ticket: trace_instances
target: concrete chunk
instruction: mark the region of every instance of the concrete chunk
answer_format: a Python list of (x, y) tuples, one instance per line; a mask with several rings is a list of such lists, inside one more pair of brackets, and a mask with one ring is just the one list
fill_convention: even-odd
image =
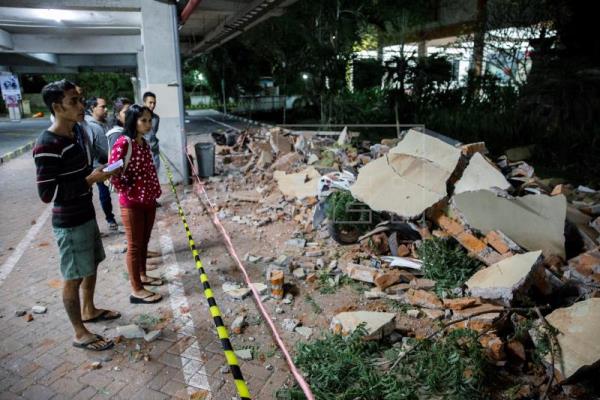
[(353, 312), (342, 312), (333, 317), (329, 328), (335, 333), (345, 335), (352, 333), (360, 324), (365, 323), (365, 328), (367, 332), (367, 339), (379, 339), (391, 333), (395, 327), (394, 321), (395, 317), (394, 313), (363, 311), (357, 311)]
[(596, 248), (596, 249), (589, 251), (569, 260), (569, 268), (575, 276), (585, 282), (590, 283), (600, 284), (600, 248)]
[(477, 272), (465, 283), (472, 295), (487, 299), (501, 300), (506, 304), (510, 304), (517, 292), (524, 291), (530, 286), (532, 278), (537, 269), (543, 268), (541, 262), (541, 251), (535, 251), (510, 257)]
[(460, 180), (456, 183), (454, 193), (456, 194), (471, 191), (486, 189), (499, 188), (503, 190), (508, 190), (511, 186), (510, 184), (499, 170), (487, 161), (484, 156), (479, 153), (475, 153), (471, 158), (468, 165), (464, 171)]
[[(557, 309), (545, 317), (548, 323), (561, 332), (556, 336), (562, 353), (555, 361), (555, 369), (561, 373), (564, 380), (572, 378), (579, 372), (590, 367), (597, 367), (600, 363), (600, 340), (598, 340), (598, 332), (600, 332), (600, 298), (593, 298), (576, 303), (570, 307)], [(546, 361), (551, 362), (548, 354)]]
[(354, 197), (370, 206), (373, 210), (393, 212), (403, 217), (412, 218), (421, 214), (428, 208), (443, 198), (447, 195), (446, 182), (454, 171), (461, 155), (461, 150), (438, 139), (411, 129), (402, 141), (386, 155), (369, 163), (360, 169), (356, 183), (352, 186), (351, 191)]
[(364, 282), (369, 283), (374, 283), (376, 278), (379, 274), (379, 270), (369, 267), (358, 264), (348, 263), (344, 269), (344, 271), (350, 278)]
[(306, 197), (317, 196), (319, 179), (321, 176), (317, 170), (313, 167), (309, 167), (304, 170), (295, 174), (287, 174), (282, 171), (275, 171), (273, 176), (277, 182), (279, 189), (285, 196), (297, 198), (301, 200)]
[(555, 196), (539, 195), (529, 195), (512, 199), (501, 197), (490, 191), (484, 190), (456, 194), (453, 198), (454, 209), (467, 225), (486, 234), (493, 230), (499, 230), (520, 246), (531, 251), (542, 250), (544, 256), (557, 255), (565, 258), (564, 237), (564, 227), (567, 207), (566, 198), (562, 195)]
[(119, 326), (116, 328), (116, 332), (118, 336), (122, 336), (128, 339), (140, 338), (144, 338), (145, 334), (144, 330), (140, 327), (138, 325), (132, 324), (130, 325), (123, 326)]

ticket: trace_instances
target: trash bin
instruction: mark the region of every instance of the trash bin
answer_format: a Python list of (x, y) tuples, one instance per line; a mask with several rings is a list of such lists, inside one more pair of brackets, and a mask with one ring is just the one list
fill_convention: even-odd
[(197, 164), (198, 175), (201, 177), (205, 177), (214, 176), (215, 164), (215, 147), (214, 143), (205, 142), (195, 144), (195, 149)]

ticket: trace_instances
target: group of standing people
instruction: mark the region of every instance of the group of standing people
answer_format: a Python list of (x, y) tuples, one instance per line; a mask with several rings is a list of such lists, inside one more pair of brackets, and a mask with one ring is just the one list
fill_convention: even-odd
[[(64, 280), (63, 303), (75, 332), (73, 346), (90, 350), (105, 350), (115, 345), (111, 340), (90, 332), (83, 324), (120, 318), (121, 314), (116, 311), (98, 308), (93, 304), (98, 264), (106, 258), (92, 200), (92, 188), (96, 183), (102, 208), (111, 231), (120, 231), (113, 210), (110, 189), (106, 183), (109, 179), (118, 193), (121, 216), (127, 239), (127, 269), (132, 289), (130, 299), (131, 304), (156, 303), (162, 299), (160, 294), (147, 290), (145, 286), (159, 286), (164, 283), (160, 278), (148, 276), (146, 272), (148, 245), (161, 191), (157, 173), (160, 163), (157, 133), (160, 119), (154, 112), (157, 97), (149, 91), (143, 95), (143, 105), (132, 104), (130, 100), (121, 97), (114, 102), (112, 119), (109, 122), (106, 98), (93, 97), (84, 102), (81, 88), (66, 79), (45, 85), (41, 95), (52, 116), (52, 125), (40, 135), (33, 149), (38, 193), (44, 203), (54, 202), (52, 213), (53, 230), (60, 254), (60, 269)], [(123, 161), (122, 167), (109, 172), (104, 167), (119, 160)]]

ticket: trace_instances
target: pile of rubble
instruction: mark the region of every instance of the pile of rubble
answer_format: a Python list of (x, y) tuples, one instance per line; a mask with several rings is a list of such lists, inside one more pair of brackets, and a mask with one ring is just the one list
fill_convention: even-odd
[[(569, 385), (600, 365), (600, 342), (594, 337), (600, 328), (600, 192), (584, 186), (575, 187), (552, 179), (539, 179), (526, 160), (530, 148), (510, 150), (503, 156), (491, 161), (484, 143), (463, 144), (430, 131), (409, 130), (398, 139), (386, 139), (375, 145), (364, 141), (357, 145), (352, 132), (298, 132), (261, 128), (233, 134), (217, 140), (217, 166), (222, 176), (210, 178), (208, 182), (216, 185), (226, 200), (217, 211), (222, 218), (259, 228), (276, 221), (293, 221), (299, 225), (293, 237), (285, 243), (293, 255), (291, 260), (270, 263), (268, 273), (282, 269), (290, 279), (308, 285), (337, 284), (345, 277), (371, 286), (362, 295), (365, 300), (383, 299), (405, 305), (408, 318), (443, 321), (445, 327), (474, 329), (480, 332), (480, 340), (494, 364), (501, 366), (511, 363), (526, 365), (531, 362), (535, 347), (547, 334), (555, 349), (545, 355), (545, 362), (557, 383)], [(333, 190), (342, 190), (367, 207), (380, 223), (358, 237), (356, 245), (340, 247), (330, 238), (330, 232), (319, 224), (325, 216), (318, 217)], [(440, 290), (435, 279), (425, 278), (428, 266), (420, 258), (419, 249), (427, 239), (455, 242), (482, 265), (455, 288)], [(370, 337), (383, 338), (398, 329), (407, 335), (420, 336), (404, 329), (394, 312), (350, 311), (331, 316), (331, 330), (346, 334), (365, 322)], [(238, 202), (250, 202), (256, 205), (252, 215), (236, 216), (229, 210)], [(515, 331), (530, 315), (536, 315), (527, 338), (516, 338)]]

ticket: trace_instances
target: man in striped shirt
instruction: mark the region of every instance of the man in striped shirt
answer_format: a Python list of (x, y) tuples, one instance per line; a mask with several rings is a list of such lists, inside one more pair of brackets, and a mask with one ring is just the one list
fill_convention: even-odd
[[(103, 165), (92, 170), (87, 135), (78, 123), (84, 120), (84, 106), (81, 97), (73, 83), (63, 80), (47, 84), (42, 91), (43, 100), (54, 117), (52, 125), (40, 135), (36, 142), (33, 152), (36, 168), (38, 194), (43, 202), (48, 203), (54, 200), (52, 220), (53, 229), (60, 253), (60, 269), (64, 280), (63, 293), (63, 303), (75, 332), (73, 346), (90, 350), (103, 350), (113, 347), (113, 342), (90, 332), (83, 323), (119, 318), (119, 312), (99, 309), (94, 306), (94, 294), (98, 264), (105, 258), (92, 200), (92, 185), (97, 182), (102, 182), (115, 172), (107, 173), (102, 171)], [(81, 287), (83, 302), (80, 302), (79, 291)]]

